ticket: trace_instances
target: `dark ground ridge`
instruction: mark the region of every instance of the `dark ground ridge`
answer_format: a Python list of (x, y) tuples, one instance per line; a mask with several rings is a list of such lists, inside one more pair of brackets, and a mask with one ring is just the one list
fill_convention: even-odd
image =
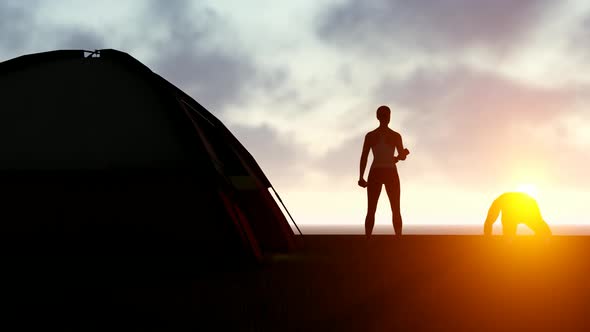
[(548, 240), (525, 236), (508, 241), (499, 236), (487, 239), (482, 236), (408, 235), (398, 239), (388, 235), (376, 235), (369, 242), (361, 235), (307, 235), (298, 238), (305, 246), (297, 253), (272, 257), (264, 264), (254, 267), (236, 267), (220, 265), (216, 268), (206, 267), (196, 257), (147, 255), (119, 256), (4, 256), (4, 275), (10, 277), (3, 295), (11, 309), (3, 312), (24, 327), (35, 324), (65, 327), (80, 330), (111, 328), (130, 330), (159, 329), (189, 330), (228, 329), (242, 331), (383, 331), (454, 330), (501, 331), (546, 330), (550, 331), (587, 330), (590, 326), (587, 309), (590, 305), (590, 238), (582, 236), (555, 236)]

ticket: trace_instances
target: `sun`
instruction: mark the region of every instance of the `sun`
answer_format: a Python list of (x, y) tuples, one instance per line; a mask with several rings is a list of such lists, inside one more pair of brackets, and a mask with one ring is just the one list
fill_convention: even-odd
[(520, 184), (516, 187), (516, 191), (518, 192), (522, 192), (527, 194), (534, 198), (538, 198), (538, 189), (536, 185), (528, 183), (522, 183), (524, 184)]

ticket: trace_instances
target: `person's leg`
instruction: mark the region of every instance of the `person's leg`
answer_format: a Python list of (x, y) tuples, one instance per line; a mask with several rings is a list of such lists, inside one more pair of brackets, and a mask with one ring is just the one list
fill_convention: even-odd
[(380, 182), (375, 181), (371, 181), (370, 175), (367, 188), (367, 194), (368, 202), (367, 213), (365, 221), (365, 233), (368, 238), (372, 233), (375, 221), (375, 216), (377, 205), (381, 190), (382, 186)]
[(392, 213), (392, 221), (395, 233), (398, 236), (402, 235), (402, 220), (400, 204), (400, 182), (399, 177), (396, 170), (392, 170), (392, 176), (385, 184), (386, 191), (388, 196)]

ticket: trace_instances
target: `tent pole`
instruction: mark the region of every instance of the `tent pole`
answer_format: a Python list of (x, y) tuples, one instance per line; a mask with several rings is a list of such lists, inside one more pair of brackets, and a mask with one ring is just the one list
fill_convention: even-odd
[(271, 184), (270, 188), (272, 188), (272, 189), (275, 194), (275, 195), (287, 213), (289, 217), (295, 226), (298, 231), (300, 235), (303, 235), (300, 229), (293, 218), (285, 205), (277, 192)]

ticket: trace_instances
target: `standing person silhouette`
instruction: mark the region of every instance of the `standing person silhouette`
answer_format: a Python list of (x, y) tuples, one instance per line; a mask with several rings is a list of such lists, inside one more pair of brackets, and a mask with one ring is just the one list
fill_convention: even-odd
[[(389, 199), (392, 213), (392, 219), (395, 235), (402, 236), (402, 219), (400, 209), (400, 182), (396, 164), (400, 160), (405, 160), (409, 153), (408, 149), (404, 148), (401, 135), (388, 127), (390, 120), (391, 110), (386, 106), (380, 106), (377, 110), (376, 116), (380, 123), (379, 127), (372, 131), (366, 134), (364, 141), (360, 162), (360, 171), (358, 185), (367, 189), (368, 206), (365, 222), (365, 233), (367, 238), (371, 236), (375, 221), (375, 214), (382, 187), (384, 184)], [(369, 172), (368, 181), (365, 181), (364, 177), (369, 151), (370, 149), (373, 153), (373, 160)], [(397, 156), (394, 155), (397, 149)]]

